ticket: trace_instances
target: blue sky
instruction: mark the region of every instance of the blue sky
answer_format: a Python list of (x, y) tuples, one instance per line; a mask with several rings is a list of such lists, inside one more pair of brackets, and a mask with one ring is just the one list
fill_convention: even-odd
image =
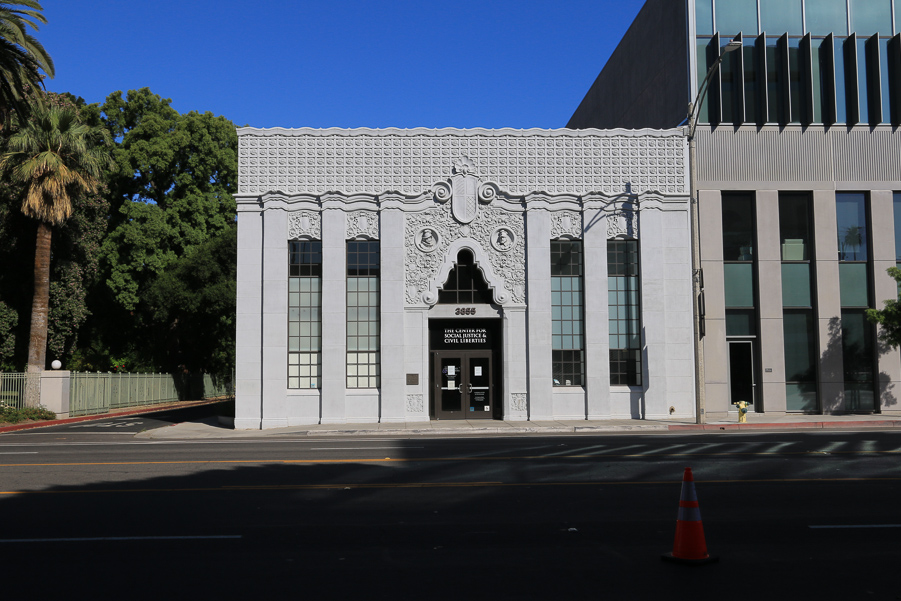
[(48, 22), (36, 35), (55, 60), (56, 79), (46, 81), (49, 91), (68, 92), (98, 103), (112, 92), (146, 87), (171, 100), (178, 111), (209, 111), (241, 125), (260, 127), (563, 127), (645, 0), (542, 0), (465, 2), (392, 0), (374, 1), (351, 0), (238, 2), (231, 0), (41, 0)]

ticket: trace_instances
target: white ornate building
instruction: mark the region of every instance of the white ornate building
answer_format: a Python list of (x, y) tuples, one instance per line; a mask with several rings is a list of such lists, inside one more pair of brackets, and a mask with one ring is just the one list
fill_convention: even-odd
[(237, 429), (267, 428), (316, 423), (407, 422), (447, 419), (566, 420), (692, 416), (694, 409), (691, 284), (686, 141), (679, 130), (412, 130), (239, 128)]

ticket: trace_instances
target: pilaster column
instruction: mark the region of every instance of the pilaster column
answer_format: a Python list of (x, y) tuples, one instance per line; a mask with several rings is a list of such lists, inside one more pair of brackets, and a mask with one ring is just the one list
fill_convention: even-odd
[(263, 291), (262, 390), (263, 401), (262, 428), (287, 427), (287, 357), (288, 285), (288, 216), (284, 210), (270, 209), (263, 212), (264, 229), (263, 250)]
[(760, 353), (763, 363), (758, 371), (761, 375), (761, 383), (757, 386), (754, 410), (777, 414), (786, 412), (786, 401), (782, 286), (782, 262), (778, 190), (759, 190), (756, 194), (757, 253), (758, 265), (758, 299), (761, 324), (759, 333)]
[[(612, 413), (610, 389), (609, 318), (607, 270), (607, 243), (606, 220), (602, 217), (603, 210), (600, 204), (593, 204), (589, 210), (588, 206), (583, 214), (583, 224), (596, 224), (592, 227), (583, 228), (584, 276), (584, 328), (586, 359), (586, 376), (587, 418), (590, 420), (610, 418)], [(629, 408), (625, 407), (618, 412), (628, 416)]]
[(321, 423), (344, 423), (346, 419), (345, 407), (346, 389), (346, 261), (345, 211), (336, 209), (325, 209), (322, 213), (322, 406)]
[(263, 218), (259, 210), (238, 212), (237, 255), (236, 341), (235, 429), (260, 429), (262, 417), (262, 248)]
[(844, 408), (844, 373), (841, 322), (841, 312), (837, 236), (837, 224), (835, 194), (833, 190), (814, 190), (813, 195), (813, 211), (816, 264), (817, 321), (819, 330), (818, 343), (818, 352), (820, 359), (819, 388), (820, 406), (823, 413), (841, 412)]
[(381, 402), (380, 422), (405, 422), (404, 321), (405, 292), (404, 287), (404, 215), (399, 209), (386, 209), (380, 212), (380, 240), (381, 262), (380, 284), (381, 380), (380, 398)]
[(528, 402), (529, 406), (529, 420), (536, 421), (553, 419), (553, 386), (551, 342), (552, 343), (550, 249), (551, 224), (549, 213), (543, 209), (533, 209), (526, 212), (527, 260), (528, 334), (529, 352), (528, 356), (529, 374)]

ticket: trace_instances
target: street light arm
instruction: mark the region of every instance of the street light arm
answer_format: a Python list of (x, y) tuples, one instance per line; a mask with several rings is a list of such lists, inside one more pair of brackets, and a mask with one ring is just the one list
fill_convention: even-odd
[(688, 123), (689, 127), (688, 139), (693, 139), (697, 125), (697, 121), (699, 108), (707, 93), (711, 79), (714, 73), (723, 61), (727, 53), (734, 51), (742, 47), (742, 42), (734, 38), (723, 48), (720, 54), (708, 70), (706, 75), (699, 88), (694, 101), (689, 103)]

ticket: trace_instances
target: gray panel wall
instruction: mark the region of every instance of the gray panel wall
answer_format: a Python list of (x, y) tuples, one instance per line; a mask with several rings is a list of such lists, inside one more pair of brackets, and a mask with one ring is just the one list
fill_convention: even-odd
[(591, 128), (664, 128), (677, 126), (685, 119), (690, 98), (688, 64), (686, 2), (678, 0), (648, 0), (585, 96), (565, 127), (574, 129)]
[(760, 129), (744, 126), (737, 129), (730, 126), (712, 129), (699, 127), (697, 131), (698, 155), (698, 187), (722, 189), (769, 189), (776, 190), (799, 189), (897, 189), (901, 182), (901, 130), (894, 131), (888, 126), (854, 128), (851, 132), (842, 127), (833, 128), (790, 126), (785, 127), (769, 126)]

